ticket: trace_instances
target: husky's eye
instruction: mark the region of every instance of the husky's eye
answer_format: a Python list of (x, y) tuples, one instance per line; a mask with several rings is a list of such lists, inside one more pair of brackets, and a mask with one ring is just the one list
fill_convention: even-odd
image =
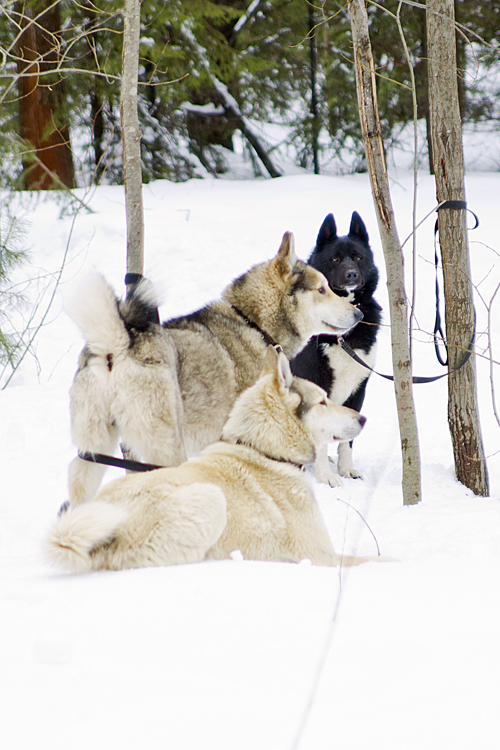
[(324, 406), (328, 406), (327, 400), (325, 399), (323, 399), (320, 403), (320, 405)]
[(321, 294), (325, 294), (326, 292), (325, 286), (324, 288), (323, 286), (319, 288), (318, 291)]

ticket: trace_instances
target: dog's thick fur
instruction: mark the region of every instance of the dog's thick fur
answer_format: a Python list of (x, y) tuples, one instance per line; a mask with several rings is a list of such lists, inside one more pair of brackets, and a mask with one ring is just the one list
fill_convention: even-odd
[[(361, 323), (344, 336), (345, 342), (372, 368), (375, 364), (377, 334), (381, 320), (381, 307), (373, 297), (378, 281), (378, 274), (365, 225), (358, 213), (353, 212), (348, 236), (338, 237), (333, 214), (328, 214), (319, 231), (316, 246), (308, 262), (325, 275), (332, 290), (349, 299), (364, 314)], [(323, 335), (313, 338), (292, 363), (292, 370), (296, 375), (309, 379), (324, 388), (334, 402), (360, 411), (363, 403), (370, 372), (341, 349), (336, 335)], [(352, 457), (352, 443), (341, 443), (338, 448), (338, 475), (330, 469), (327, 444), (319, 453), (315, 467), (317, 480), (336, 487), (340, 482), (339, 476), (355, 478), (361, 478), (361, 474), (354, 467)]]
[(86, 504), (72, 505), (60, 515), (48, 537), (46, 547), (50, 559), (63, 568), (74, 571), (158, 566), (227, 558), (238, 549), (245, 559), (268, 561), (297, 562), (305, 558), (318, 565), (355, 565), (374, 558), (343, 556), (334, 551), (308, 479), (301, 466), (313, 462), (317, 448), (326, 441), (349, 440), (358, 435), (366, 420), (355, 411), (333, 404), (322, 389), (308, 381), (293, 377), (286, 357), (269, 346), (261, 378), (237, 400), (224, 427), (221, 441), (206, 448), (200, 456), (180, 466), (127, 476), (111, 482)]
[[(292, 234), (286, 232), (276, 257), (257, 265), (231, 283), (224, 291), (221, 299), (189, 315), (159, 325), (156, 304), (149, 282), (143, 281), (124, 302), (118, 302), (112, 289), (101, 276), (93, 275), (68, 311), (82, 331), (86, 343), (70, 393), (72, 437), (81, 452), (113, 454), (119, 438), (136, 459), (162, 466), (178, 466), (190, 455), (220, 438), (222, 428), (238, 395), (255, 383), (261, 372), (269, 340), (279, 344), (289, 358), (295, 356), (313, 335), (330, 331), (341, 334), (356, 324), (363, 316), (347, 300), (333, 293), (323, 275), (295, 257)], [(69, 467), (69, 498), (71, 503), (85, 502), (96, 493), (105, 468), (76, 457)]]

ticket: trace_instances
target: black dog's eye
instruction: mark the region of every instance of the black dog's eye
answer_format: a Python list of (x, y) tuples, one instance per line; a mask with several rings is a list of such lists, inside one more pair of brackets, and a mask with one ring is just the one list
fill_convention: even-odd
[(333, 257), (332, 256), (331, 261), (335, 263), (339, 261), (339, 258), (337, 257)]
[(359, 256), (355, 256), (354, 259), (355, 262), (359, 262), (361, 261), (361, 257)]

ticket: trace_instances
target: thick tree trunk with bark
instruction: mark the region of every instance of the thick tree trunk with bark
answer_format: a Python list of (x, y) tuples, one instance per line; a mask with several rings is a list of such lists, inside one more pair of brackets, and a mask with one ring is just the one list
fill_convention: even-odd
[(124, 27), (122, 62), (121, 98), (121, 115), (123, 150), (123, 166), (125, 187), (127, 226), (127, 273), (143, 275), (143, 256), (144, 234), (143, 221), (141, 145), (141, 133), (139, 127), (137, 103), (140, 26), (140, 0), (125, 0)]
[(359, 111), (368, 168), (386, 265), (388, 290), (389, 294), (394, 378), (401, 442), (403, 470), (403, 501), (405, 505), (418, 503), (421, 499), (420, 457), (412, 388), (412, 375), (409, 340), (407, 301), (404, 282), (403, 259), (389, 189), (378, 110), (374, 63), (370, 40), (365, 0), (351, 0), (349, 7), (354, 49)]
[(58, 35), (61, 29), (60, 8), (49, 0), (39, 0), (39, 2), (16, 2), (16, 10), (19, 15), (19, 24), (24, 30), (19, 39), (17, 48), (18, 58), (18, 72), (20, 135), (31, 149), (23, 158), (23, 187), (27, 189), (48, 189), (75, 186), (75, 178), (66, 108), (66, 98), (65, 83), (58, 75), (42, 77), (38, 74), (56, 68), (59, 60)]
[[(488, 495), (488, 478), (479, 421), (474, 355), (457, 372), (452, 372), (460, 363), (469, 347), (475, 324), (465, 210), (445, 209), (439, 211), (439, 235), (443, 267), (446, 333), (450, 374), (448, 384), (448, 418), (452, 438), (457, 479), (479, 495)], [(428, 0), (427, 21), (430, 114), (437, 202), (452, 200), (465, 201), (465, 191), (462, 137), (456, 69), (456, 46), (454, 20), (454, 0)]]

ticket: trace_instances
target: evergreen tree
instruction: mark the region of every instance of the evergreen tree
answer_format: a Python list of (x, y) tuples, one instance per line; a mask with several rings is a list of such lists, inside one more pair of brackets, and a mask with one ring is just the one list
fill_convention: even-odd
[[(344, 1), (326, 0), (313, 6), (316, 59), (316, 102), (311, 106), (310, 0), (168, 0), (143, 0), (141, 7), (141, 44), (139, 110), (142, 138), (143, 173), (145, 181), (160, 178), (184, 180), (196, 175), (199, 162), (214, 175), (227, 169), (223, 149), (231, 149), (236, 131), (252, 131), (252, 122), (286, 124), (287, 141), (301, 166), (312, 170), (317, 134), (319, 138), (319, 167), (349, 150), (351, 164), (363, 169), (363, 148), (358, 116), (350, 26)], [(59, 0), (58, 58), (63, 60), (65, 87), (64, 97), (72, 138), (84, 177), (116, 183), (123, 182), (119, 109), (123, 19), (123, 0)], [(394, 16), (399, 6), (398, 0), (385, 0), (367, 8), (376, 69), (381, 125), (386, 145), (413, 116), (408, 66)], [(457, 35), (459, 67), (474, 54), (480, 62), (478, 78), (465, 80), (464, 117), (475, 121), (498, 116), (500, 94), (485, 84), (485, 72), (499, 64), (498, 55), (484, 44), (492, 42), (500, 29), (500, 7), (495, 0), (487, 0), (479, 5), (471, 0), (460, 0), (459, 21), (485, 39), (474, 41), (473, 50)], [(13, 42), (17, 35), (12, 1), (0, 8), (0, 48), (4, 62), (0, 77), (2, 112), (0, 123), (0, 151), (8, 157), (16, 147), (12, 132), (21, 133), (16, 119), (17, 103), (13, 88), (19, 62)], [(403, 3), (400, 13), (415, 72), (420, 117), (427, 114), (425, 12)], [(0, 166), (11, 178), (19, 175), (19, 164), (13, 169), (11, 157)], [(272, 157), (277, 141), (261, 144)]]

